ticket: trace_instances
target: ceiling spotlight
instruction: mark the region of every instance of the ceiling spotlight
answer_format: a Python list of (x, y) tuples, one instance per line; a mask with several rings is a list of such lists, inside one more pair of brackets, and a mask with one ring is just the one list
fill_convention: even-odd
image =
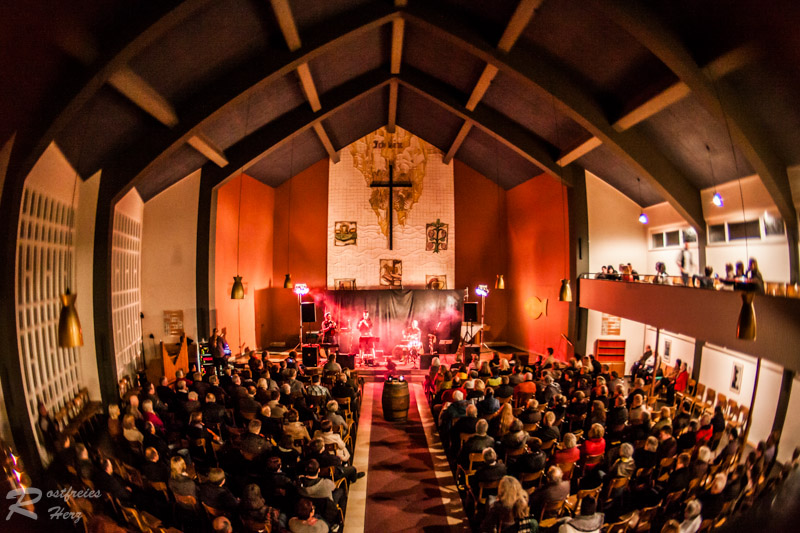
[(293, 288), (294, 293), (300, 296), (307, 294), (308, 294), (309, 290), (308, 286), (306, 284), (302, 283), (296, 283), (298, 284), (294, 284), (294, 290)]
[(478, 296), (484, 297), (488, 296), (489, 292), (488, 286), (486, 285), (478, 285), (475, 289), (475, 294)]
[(715, 192), (714, 196), (713, 194), (712, 202), (715, 206), (720, 207), (724, 206), (722, 196), (717, 192)]
[(644, 212), (641, 212), (638, 218), (638, 221), (642, 224), (648, 224), (649, 220), (647, 216)]

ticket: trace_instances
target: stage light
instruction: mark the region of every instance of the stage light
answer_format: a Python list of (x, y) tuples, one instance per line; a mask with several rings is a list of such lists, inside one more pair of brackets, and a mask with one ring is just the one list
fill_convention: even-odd
[(641, 212), (638, 218), (638, 221), (642, 224), (647, 224), (649, 220), (647, 216), (644, 212)]
[(488, 296), (489, 292), (488, 286), (483, 284), (482, 285), (478, 285), (475, 289), (475, 294), (479, 296), (484, 297)]
[(293, 288), (294, 293), (300, 296), (307, 294), (308, 294), (309, 290), (308, 286), (306, 284), (302, 283), (298, 283), (294, 285), (294, 290)]
[(405, 379), (403, 375), (402, 374), (399, 378), (400, 383), (401, 382), (405, 381)]
[(712, 199), (712, 203), (716, 206), (721, 208), (724, 204), (723, 205), (723, 200), (721, 196), (718, 192), (715, 192)]

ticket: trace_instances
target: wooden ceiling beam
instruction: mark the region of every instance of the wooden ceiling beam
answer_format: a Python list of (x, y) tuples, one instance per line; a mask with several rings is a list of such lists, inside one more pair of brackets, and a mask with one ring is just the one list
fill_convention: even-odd
[(389, 85), (389, 104), (387, 126), (387, 131), (390, 133), (394, 133), (396, 128), (396, 121), (398, 102), (398, 80), (393, 78)]
[(108, 79), (108, 83), (137, 106), (163, 124), (172, 128), (178, 124), (177, 114), (171, 104), (162, 96), (146, 81), (128, 67), (123, 67), (114, 72)]
[(190, 137), (187, 142), (200, 153), (220, 167), (224, 167), (228, 165), (228, 161), (223, 151), (220, 149), (202, 133), (198, 132)]
[(520, 0), (497, 45), (498, 50), (505, 53), (509, 52), (532, 19), (536, 9), (540, 7), (544, 0)]
[(471, 120), (465, 120), (451, 145), (443, 159), (443, 164), (449, 164), (463, 143), (472, 127), (473, 123)]
[(522, 157), (557, 179), (561, 179), (561, 169), (556, 164), (552, 155), (554, 148), (519, 124), (486, 106), (480, 105), (473, 111), (468, 111), (463, 104), (460, 94), (438, 80), (418, 70), (407, 68), (397, 79), (403, 86), (431, 100), (452, 114), (463, 120), (468, 121)]
[(338, 151), (335, 150), (330, 139), (321, 122), (317, 121), (312, 126), (314, 130), (330, 158), (334, 163), (338, 163), (340, 159), (340, 155)]
[[(403, 17), (422, 29), (464, 49), (479, 59), (492, 64), (505, 74), (525, 85), (534, 87), (552, 96), (564, 113), (594, 135), (644, 179), (694, 227), (701, 239), (705, 237), (705, 226), (699, 190), (648, 140), (633, 130), (618, 132), (611, 126), (602, 107), (586, 89), (575, 82), (565, 68), (534, 48), (517, 46), (507, 54), (502, 54), (484, 38), (479, 31), (463, 25), (451, 17), (447, 17), (440, 9), (428, 4), (416, 4), (401, 13)], [(553, 175), (558, 176), (560, 171), (556, 170)]]
[(707, 110), (726, 124), (736, 145), (740, 148), (766, 187), (787, 225), (790, 241), (790, 268), (792, 281), (800, 278), (800, 257), (797, 244), (798, 239), (797, 214), (792, 199), (786, 164), (770, 144), (767, 136), (751, 113), (751, 106), (745, 104), (736, 93), (721, 80), (715, 84), (706, 72), (697, 65), (690, 51), (675, 32), (667, 26), (645, 4), (624, 0), (594, 0), (612, 19), (674, 72), (689, 88)]
[(290, 51), (297, 51), (301, 46), (301, 41), (294, 17), (289, 4), (289, 0), (270, 0), (272, 8), (276, 17), (280, 29)]
[(563, 153), (557, 161), (556, 161), (559, 166), (563, 167), (567, 166), (589, 152), (602, 145), (602, 141), (598, 138), (594, 136), (591, 136), (574, 147)]
[(401, 18), (395, 18), (392, 22), (391, 53), (390, 62), (390, 72), (397, 75), (400, 71), (402, 60), (402, 56), (404, 37), (405, 21)]
[[(626, 113), (613, 123), (613, 127), (618, 131), (623, 131), (649, 118), (657, 113), (691, 94), (691, 90), (685, 82), (678, 81)], [(735, 71), (756, 60), (759, 56), (754, 46), (746, 45), (734, 49), (718, 57), (705, 66), (702, 70), (710, 79), (717, 80)]]
[(297, 73), (301, 83), (302, 89), (311, 108), (315, 112), (320, 110), (321, 106), (318, 93), (307, 62), (302, 64), (297, 67)]
[(483, 97), (497, 73), (498, 69), (493, 65), (487, 63), (467, 102), (466, 107), (470, 111), (474, 110), (477, 105)]

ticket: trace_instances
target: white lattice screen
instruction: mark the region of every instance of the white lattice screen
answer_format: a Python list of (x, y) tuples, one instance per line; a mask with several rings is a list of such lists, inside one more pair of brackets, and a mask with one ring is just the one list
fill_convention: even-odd
[(112, 316), (114, 343), (117, 366), (117, 378), (134, 373), (140, 357), (141, 347), (140, 343), (141, 333), (140, 311), (141, 307), (140, 274), (141, 248), (141, 223), (116, 210), (114, 217), (112, 244)]
[[(32, 426), (38, 417), (37, 404), (40, 399), (52, 414), (57, 412), (79, 391), (81, 375), (77, 349), (63, 349), (58, 347), (57, 333), (60, 305), (59, 296), (65, 291), (69, 267), (74, 255), (74, 211), (69, 205), (26, 186), (23, 193), (17, 244), (16, 293), (16, 316), (20, 363), (22, 368), (26, 401)], [(34, 431), (41, 454), (44, 458), (44, 450), (37, 431)]]

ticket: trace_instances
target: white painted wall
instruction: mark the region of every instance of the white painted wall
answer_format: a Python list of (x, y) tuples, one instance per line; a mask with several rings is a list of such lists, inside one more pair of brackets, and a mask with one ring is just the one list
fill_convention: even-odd
[[(691, 375), (694, 362), (695, 338), (663, 330), (659, 333), (658, 353), (664, 358), (666, 342), (671, 342), (669, 361), (662, 361), (670, 366), (675, 366), (677, 358), (686, 363), (687, 363), (687, 368), (690, 375)], [(645, 344), (650, 344), (655, 350), (656, 336), (656, 329), (651, 326), (647, 326), (645, 333)]]
[[(177, 342), (177, 338), (165, 336), (163, 315), (164, 311), (183, 310), (185, 333), (192, 339), (197, 339), (196, 298), (196, 270), (197, 214), (200, 179), (200, 169), (162, 192), (144, 204), (142, 240), (142, 311), (145, 316), (142, 323), (145, 346), (146, 362), (161, 356), (158, 347), (160, 342)], [(154, 339), (148, 337), (153, 333)]]
[[(725, 394), (729, 400), (735, 400), (739, 405), (750, 406), (755, 384), (756, 358), (742, 353), (707, 344), (703, 349), (703, 354), (699, 377), (699, 382), (719, 393)], [(748, 439), (750, 443), (754, 444), (761, 440), (766, 440), (772, 427), (779, 397), (783, 368), (763, 359), (758, 390), (752, 416), (752, 425)], [(734, 362), (742, 364), (743, 372), (741, 387), (738, 393), (730, 389)]]
[(778, 461), (783, 462), (791, 460), (792, 453), (795, 447), (800, 446), (800, 419), (797, 415), (800, 411), (800, 377), (797, 377), (793, 380), (791, 393), (783, 430), (778, 450)]
[(84, 384), (88, 387), (92, 400), (101, 401), (96, 352), (94, 320), (93, 291), (94, 240), (95, 232), (96, 209), (101, 176), (100, 171), (89, 179), (79, 185), (79, 200), (77, 208), (75, 241), (76, 247), (76, 272), (77, 292), (76, 307), (81, 321), (84, 343), (80, 355), (81, 373)]
[(616, 270), (620, 263), (631, 263), (634, 269), (644, 273), (647, 259), (647, 233), (645, 227), (637, 221), (641, 208), (634, 202), (604, 181), (586, 171), (587, 204), (589, 237), (589, 262), (591, 272), (599, 272), (602, 265), (613, 265)]
[[(765, 213), (778, 217), (778, 210), (760, 179), (756, 175), (741, 179), (741, 192), (739, 181), (734, 181), (701, 191), (701, 200), (705, 219), (709, 226), (725, 222), (737, 222), (763, 217)], [(790, 280), (788, 243), (785, 237), (771, 237), (770, 239), (741, 241), (733, 243), (721, 243), (708, 244), (706, 250), (706, 263), (713, 268), (715, 273), (724, 274), (725, 263), (735, 264), (738, 260), (747, 263), (750, 256), (757, 259), (765, 281), (786, 282)], [(649, 233), (653, 231), (665, 231), (688, 228), (688, 224), (670, 204), (665, 202), (647, 208), (645, 211), (650, 219), (647, 245), (649, 249), (651, 239)], [(651, 273), (655, 271), (655, 265), (657, 261), (665, 262), (669, 275), (679, 275), (676, 260), (680, 247), (675, 246), (656, 250), (648, 249), (646, 272)], [(712, 198), (715, 190), (722, 195), (724, 204), (721, 208), (713, 205)], [(692, 244), (691, 248), (697, 263), (696, 245)], [(742, 209), (742, 197), (744, 201), (744, 213)]]
[(620, 336), (601, 335), (602, 319), (602, 312), (589, 309), (587, 325), (587, 352), (594, 353), (594, 346), (597, 339), (606, 339), (619, 340), (623, 339), (626, 341), (625, 360), (625, 372), (628, 373), (633, 363), (640, 357), (643, 352), (645, 328), (645, 324), (638, 322), (622, 318), (620, 326)]

